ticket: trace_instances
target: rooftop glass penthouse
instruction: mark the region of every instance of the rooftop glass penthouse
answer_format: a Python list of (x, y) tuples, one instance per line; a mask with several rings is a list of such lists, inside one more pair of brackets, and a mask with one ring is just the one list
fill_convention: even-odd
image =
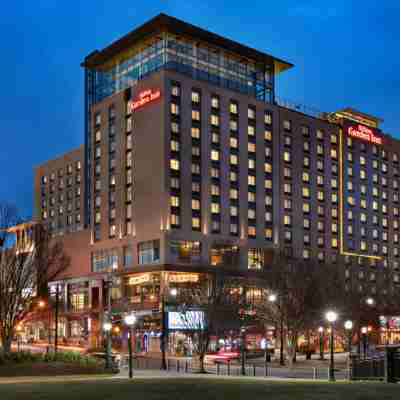
[(100, 52), (96, 51), (88, 56), (83, 64), (87, 71), (87, 81), (91, 102), (97, 102), (115, 93), (133, 85), (137, 81), (162, 68), (174, 70), (185, 74), (197, 79), (211, 82), (216, 85), (250, 95), (261, 101), (274, 102), (274, 75), (291, 67), (291, 64), (201, 29), (171, 17), (161, 14), (150, 21), (109, 46)]

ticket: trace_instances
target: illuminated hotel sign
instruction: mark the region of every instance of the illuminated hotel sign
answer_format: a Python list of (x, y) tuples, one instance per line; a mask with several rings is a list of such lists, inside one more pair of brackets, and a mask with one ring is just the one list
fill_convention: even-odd
[(169, 282), (179, 283), (190, 282), (198, 282), (199, 280), (199, 276), (198, 274), (190, 273), (180, 273), (176, 274), (168, 274)]
[(374, 144), (382, 145), (383, 144), (382, 137), (375, 135), (374, 130), (370, 128), (360, 124), (356, 125), (352, 125), (347, 127), (347, 132), (349, 136)]
[(153, 91), (152, 89), (148, 89), (143, 91), (139, 93), (139, 95), (137, 99), (130, 102), (130, 108), (132, 112), (143, 107), (144, 106), (149, 103), (160, 98), (161, 94), (160, 90), (157, 90)]

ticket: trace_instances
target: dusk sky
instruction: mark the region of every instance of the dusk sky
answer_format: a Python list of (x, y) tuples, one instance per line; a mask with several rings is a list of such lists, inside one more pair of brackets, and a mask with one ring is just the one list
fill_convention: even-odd
[(83, 71), (79, 64), (89, 52), (104, 47), (161, 12), (168, 14), (293, 63), (295, 67), (279, 76), (276, 92), (278, 96), (324, 111), (332, 111), (348, 106), (384, 118), (383, 130), (400, 138), (400, 51), (400, 3), (396, 0), (337, 0), (333, 2), (321, 0), (295, 0), (236, 2), (200, 0), (171, 1), (79, 0), (58, 1), (54, 0), (15, 0), (2, 5), (0, 17), (0, 74), (1, 78), (0, 115), (2, 141), (0, 151), (0, 200), (16, 204), (24, 216), (33, 215), (33, 184), (34, 166), (79, 146), (83, 141)]

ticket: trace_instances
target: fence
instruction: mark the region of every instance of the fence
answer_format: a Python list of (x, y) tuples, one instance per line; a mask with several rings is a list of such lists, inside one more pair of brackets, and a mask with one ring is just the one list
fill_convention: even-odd
[(352, 381), (353, 380), (384, 380), (388, 382), (400, 382), (400, 347), (388, 348), (385, 351), (377, 354), (373, 357), (351, 356), (350, 371)]
[[(209, 362), (205, 362), (205, 369), (207, 373), (223, 376), (243, 376), (242, 371), (245, 376), (254, 377), (268, 377), (292, 379), (323, 380), (327, 380), (329, 371), (327, 367), (316, 368), (310, 367), (311, 368), (299, 367), (294, 368), (273, 366), (270, 364), (246, 364), (243, 371), (241, 365), (236, 362), (225, 362), (221, 363)], [(167, 370), (171, 373), (194, 373), (199, 371), (199, 365), (192, 360), (186, 359), (171, 358), (167, 360)], [(161, 370), (161, 360), (157, 358), (135, 357), (133, 361), (133, 368), (139, 370)], [(336, 369), (335, 372), (336, 379), (341, 380), (350, 379), (349, 369)], [(123, 358), (121, 365), (121, 369), (127, 368), (128, 362), (127, 358)]]

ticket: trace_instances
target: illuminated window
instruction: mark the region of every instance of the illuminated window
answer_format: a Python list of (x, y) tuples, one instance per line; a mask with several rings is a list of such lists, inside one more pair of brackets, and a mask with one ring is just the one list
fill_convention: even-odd
[(289, 215), (284, 215), (284, 225), (286, 226), (290, 226), (291, 224), (291, 216)]
[(310, 250), (308, 249), (303, 249), (303, 254), (302, 254), (304, 259), (309, 259), (310, 257)]
[(200, 210), (200, 201), (197, 199), (192, 199), (192, 210)]
[(360, 179), (365, 180), (367, 178), (366, 171), (362, 169), (360, 171)]
[(333, 159), (337, 159), (337, 150), (335, 149), (331, 149), (331, 158)]
[(310, 204), (308, 203), (303, 203), (303, 207), (302, 208), (304, 213), (309, 213), (310, 211)]
[(316, 133), (317, 139), (322, 140), (323, 140), (324, 136), (324, 134), (323, 130), (319, 129), (317, 129)]
[(323, 201), (324, 199), (324, 192), (322, 191), (317, 191), (317, 198), (319, 201)]
[(234, 120), (230, 120), (229, 125), (231, 131), (237, 131), (238, 127), (238, 125), (237, 121)]
[(332, 238), (331, 241), (331, 247), (333, 248), (337, 248), (338, 246), (338, 239), (336, 238)]
[(254, 192), (248, 192), (248, 202), (253, 203), (256, 201), (256, 196)]
[(171, 140), (171, 150), (174, 151), (179, 151), (179, 142), (175, 140)]
[(302, 177), (303, 182), (309, 182), (310, 180), (310, 178), (309, 173), (305, 172), (303, 172)]
[(95, 133), (95, 140), (96, 142), (100, 142), (101, 138), (101, 131), (99, 130), (98, 129)]
[(291, 146), (291, 137), (287, 135), (285, 135), (284, 138), (284, 145), (287, 146)]
[(290, 131), (291, 129), (291, 121), (289, 120), (284, 120), (283, 123), (283, 129), (287, 131)]
[(230, 234), (236, 235), (237, 233), (238, 235), (238, 224), (232, 223), (230, 225)]
[(219, 203), (212, 202), (211, 205), (211, 213), (214, 214), (219, 214), (220, 212), (220, 207)]
[(170, 167), (172, 170), (179, 171), (180, 167), (180, 163), (179, 160), (175, 159), (171, 159), (170, 162)]
[(264, 115), (264, 123), (268, 125), (271, 125), (272, 123), (272, 114), (269, 112), (265, 112)]
[(249, 158), (248, 161), (248, 168), (251, 169), (255, 169), (256, 165), (256, 160), (252, 158)]
[(179, 226), (180, 222), (180, 218), (179, 215), (173, 214), (171, 214), (171, 226), (174, 227)]
[(304, 218), (303, 221), (303, 226), (305, 229), (309, 229), (310, 227), (310, 219), (306, 218)]
[(191, 115), (192, 113), (192, 120), (195, 121), (200, 121), (200, 112), (197, 110), (192, 110)]
[(335, 134), (331, 134), (330, 139), (330, 140), (332, 144), (336, 144), (337, 142), (337, 135)]
[(334, 191), (331, 195), (331, 200), (332, 204), (334, 204), (338, 203), (338, 194), (335, 192)]
[(179, 105), (174, 103), (172, 103), (171, 102), (170, 107), (171, 114), (175, 115), (179, 115)]
[(264, 255), (264, 250), (262, 249), (255, 248), (251, 248), (249, 249), (248, 250), (248, 269), (254, 269), (258, 270), (263, 268), (265, 260)]
[(349, 191), (353, 191), (353, 182), (349, 180), (348, 182), (347, 180), (347, 188)]
[(303, 158), (303, 166), (305, 167), (309, 167), (310, 165), (310, 158), (306, 156)]
[(170, 203), (172, 207), (179, 207), (179, 197), (177, 196), (171, 196), (170, 199)]
[(287, 178), (291, 178), (291, 169), (288, 167), (284, 167), (284, 177)]
[(347, 201), (349, 205), (353, 206), (355, 205), (355, 201), (353, 196), (348, 196)]
[(255, 186), (256, 184), (256, 177), (252, 175), (249, 175), (248, 178), (248, 185)]
[(234, 137), (231, 137), (230, 140), (230, 147), (233, 148), (237, 148), (238, 146), (238, 139)]
[(219, 116), (214, 114), (211, 114), (210, 118), (210, 122), (212, 126), (219, 126)]
[(176, 84), (173, 84), (171, 87), (171, 95), (176, 97), (180, 96), (180, 86)]
[(234, 171), (230, 171), (230, 182), (237, 182), (238, 178), (238, 176), (236, 172)]
[(256, 217), (256, 210), (254, 209), (249, 208), (248, 211), (248, 219), (255, 219)]
[(211, 187), (211, 195), (216, 196), (220, 195), (220, 187), (218, 185), (212, 184)]
[(264, 171), (267, 173), (272, 173), (272, 164), (270, 163), (264, 163)]
[(302, 196), (306, 198), (309, 198), (310, 196), (310, 189), (307, 187), (303, 187), (302, 190)]
[(191, 172), (196, 175), (200, 174), (200, 165), (197, 163), (192, 163), (191, 168)]
[(192, 229), (196, 229), (196, 230), (200, 229), (200, 218), (198, 217), (192, 217)]
[(267, 141), (272, 141), (272, 132), (269, 130), (265, 130), (264, 133), (264, 139)]
[(324, 231), (324, 222), (322, 221), (318, 221), (317, 224), (317, 230), (321, 232)]
[(229, 194), (230, 192), (230, 199), (238, 199), (238, 191), (237, 189), (231, 188)]
[(255, 134), (255, 127), (251, 125), (249, 125), (248, 128), (248, 135), (250, 136), (254, 136)]
[(238, 156), (235, 154), (230, 154), (230, 164), (235, 165), (239, 164), (238, 163)]
[(219, 151), (217, 150), (211, 150), (211, 160), (215, 161), (219, 161)]
[(197, 139), (201, 138), (200, 137), (200, 128), (196, 127), (191, 127), (191, 137)]
[(322, 155), (324, 154), (323, 147), (322, 145), (318, 144), (317, 147), (317, 153), (318, 155)]
[(176, 122), (171, 122), (171, 132), (177, 134), (179, 133), (179, 124)]
[(284, 199), (284, 209), (287, 210), (291, 210), (292, 208), (292, 201), (289, 199)]
[(192, 91), (191, 96), (192, 103), (200, 103), (200, 93), (196, 91)]
[(236, 217), (237, 215), (238, 217), (238, 207), (234, 206), (230, 206), (230, 216)]
[(217, 96), (212, 96), (211, 99), (211, 107), (215, 109), (218, 109), (219, 107), (219, 97)]
[(264, 184), (265, 189), (272, 189), (272, 180), (270, 179), (265, 179)]
[(272, 213), (270, 212), (265, 212), (265, 221), (268, 222), (272, 222)]
[(229, 109), (231, 114), (237, 114), (238, 112), (238, 107), (237, 103), (231, 102), (230, 105)]
[(265, 231), (265, 237), (267, 240), (271, 240), (272, 238), (272, 236), (273, 232), (271, 228), (266, 228)]
[(248, 152), (253, 153), (257, 152), (256, 151), (256, 147), (255, 143), (249, 142), (248, 145)]
[(285, 183), (284, 186), (284, 193), (287, 194), (291, 194), (292, 190), (291, 184), (289, 183)]
[(266, 196), (265, 197), (265, 205), (268, 206), (272, 206), (272, 196), (268, 196), (270, 195)]
[(286, 151), (284, 153), (284, 160), (285, 162), (289, 162), (291, 161), (291, 157), (290, 152)]

